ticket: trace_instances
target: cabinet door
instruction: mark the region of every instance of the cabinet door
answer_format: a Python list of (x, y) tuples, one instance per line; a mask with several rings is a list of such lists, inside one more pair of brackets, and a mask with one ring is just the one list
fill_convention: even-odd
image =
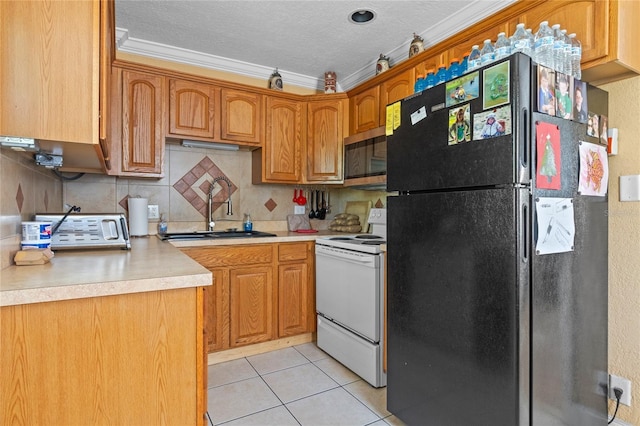
[(177, 79), (169, 79), (169, 134), (181, 137), (197, 137), (213, 139), (215, 136), (215, 118), (217, 94), (217, 88), (212, 85)]
[(350, 100), (350, 133), (354, 134), (378, 127), (379, 127), (380, 118), (379, 111), (379, 85), (353, 96)]
[(302, 119), (302, 103), (294, 101), (271, 97), (267, 97), (267, 132), (262, 154), (264, 180), (268, 182), (281, 183), (299, 183), (301, 179), (300, 166)]
[(415, 73), (413, 68), (412, 68), (384, 82), (380, 86), (380, 102), (379, 125), (385, 125), (386, 121), (386, 106), (389, 104), (402, 99), (413, 93), (415, 78)]
[(234, 347), (271, 340), (274, 336), (274, 320), (275, 296), (273, 282), (273, 268), (269, 266), (254, 266), (241, 268), (230, 268), (230, 346)]
[(234, 89), (221, 88), (221, 123), (220, 121), (221, 132), (220, 139), (224, 141), (240, 142), (251, 143), (257, 145), (261, 144), (263, 137), (263, 118), (262, 95)]
[(0, 135), (25, 137), (49, 141), (59, 141), (98, 145), (99, 129), (99, 87), (98, 83), (99, 61), (100, 1), (0, 1), (0, 94)]
[(229, 271), (225, 268), (211, 270), (213, 277), (213, 282), (212, 286), (204, 287), (204, 322), (207, 353), (213, 352), (217, 350), (227, 349), (229, 346)]
[(284, 337), (304, 333), (309, 331), (310, 316), (315, 313), (309, 311), (309, 266), (305, 263), (298, 263), (296, 264), (287, 264), (279, 266), (278, 277), (278, 337)]
[(312, 183), (339, 181), (343, 179), (343, 130), (345, 101), (341, 100), (333, 101), (310, 101), (307, 106), (307, 132), (305, 180)]
[(155, 75), (124, 70), (122, 74), (122, 127), (121, 168), (122, 172), (162, 174), (164, 147), (162, 95), (162, 77)]

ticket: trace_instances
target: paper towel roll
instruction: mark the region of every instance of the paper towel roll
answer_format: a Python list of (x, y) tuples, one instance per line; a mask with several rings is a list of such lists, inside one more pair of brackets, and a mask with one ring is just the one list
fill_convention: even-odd
[(144, 198), (136, 198), (128, 197), (129, 221), (129, 232), (131, 236), (144, 236), (148, 235), (148, 199)]

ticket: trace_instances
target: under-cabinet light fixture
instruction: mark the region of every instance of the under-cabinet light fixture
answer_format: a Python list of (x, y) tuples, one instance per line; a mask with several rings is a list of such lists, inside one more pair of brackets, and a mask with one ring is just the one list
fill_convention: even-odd
[(239, 151), (239, 145), (230, 144), (226, 144), (206, 142), (197, 141), (189, 140), (182, 140), (181, 144), (183, 147), (194, 148), (213, 149), (231, 151)]
[(26, 151), (37, 152), (38, 148), (36, 143), (34, 139), (30, 138), (15, 137), (5, 136), (0, 136), (0, 146), (10, 148), (17, 151)]

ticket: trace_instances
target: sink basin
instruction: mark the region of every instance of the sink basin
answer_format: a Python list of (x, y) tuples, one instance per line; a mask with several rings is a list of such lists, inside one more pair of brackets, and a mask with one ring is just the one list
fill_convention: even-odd
[(158, 234), (159, 238), (164, 241), (167, 240), (174, 241), (197, 240), (217, 239), (238, 238), (276, 237), (276, 235), (271, 233), (256, 231), (199, 231), (197, 232), (172, 233)]

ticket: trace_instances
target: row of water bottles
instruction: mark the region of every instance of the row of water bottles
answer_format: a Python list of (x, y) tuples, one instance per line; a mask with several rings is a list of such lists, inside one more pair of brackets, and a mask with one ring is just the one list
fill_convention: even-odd
[(437, 71), (433, 69), (428, 69), (426, 77), (420, 74), (418, 75), (414, 86), (414, 90), (416, 93), (430, 88), (436, 85), (458, 77), (465, 73), (467, 70), (467, 58), (466, 55), (462, 62), (459, 62), (458, 58), (452, 59), (449, 68), (441, 64)]
[(575, 33), (569, 34), (557, 24), (550, 27), (547, 21), (543, 21), (535, 35), (522, 23), (518, 24), (513, 35), (508, 39), (504, 32), (499, 33), (494, 45), (490, 40), (485, 40), (481, 49), (478, 44), (473, 46), (468, 58), (468, 71), (475, 69), (501, 59), (515, 52), (521, 52), (529, 56), (539, 64), (579, 79), (581, 78), (581, 68), (580, 64), (582, 55), (581, 43), (576, 37)]

